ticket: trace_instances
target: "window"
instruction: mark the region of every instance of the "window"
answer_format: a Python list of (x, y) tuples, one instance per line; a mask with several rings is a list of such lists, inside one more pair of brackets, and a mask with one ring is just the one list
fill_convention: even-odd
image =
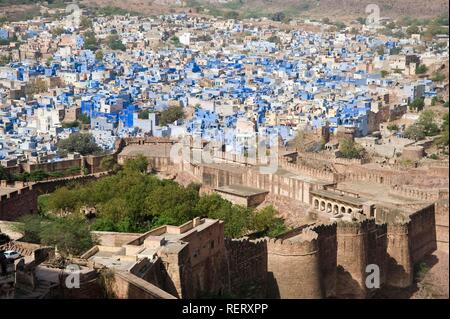
[(210, 243), (210, 248), (213, 249), (214, 247), (214, 240), (211, 240)]

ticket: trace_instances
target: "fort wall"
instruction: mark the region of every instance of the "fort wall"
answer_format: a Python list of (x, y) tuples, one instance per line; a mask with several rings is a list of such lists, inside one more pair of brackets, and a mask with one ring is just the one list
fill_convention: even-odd
[[(24, 184), (19, 182), (14, 184), (14, 190), (8, 192), (0, 197), (0, 220), (4, 220), (11, 221), (15, 220), (20, 217), (27, 214), (34, 214), (38, 212), (37, 203), (37, 191), (31, 186), (24, 186)], [(1, 181), (3, 187), (6, 185), (6, 181)]]
[(249, 297), (256, 298), (265, 298), (267, 292), (266, 282), (267, 284), (267, 242), (264, 240), (232, 239), (225, 239), (228, 278), (226, 278), (229, 292), (234, 296), (241, 298)]

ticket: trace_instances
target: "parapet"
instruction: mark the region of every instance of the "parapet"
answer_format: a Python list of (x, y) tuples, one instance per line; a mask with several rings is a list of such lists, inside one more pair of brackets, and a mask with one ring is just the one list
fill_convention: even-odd
[(370, 230), (375, 228), (375, 220), (371, 219), (365, 219), (365, 220), (353, 222), (342, 221), (338, 221), (337, 224), (337, 233), (344, 234), (355, 235), (359, 235), (365, 233)]
[(268, 238), (267, 241), (268, 254), (274, 254), (290, 256), (299, 256), (312, 254), (318, 252), (318, 241), (317, 243), (318, 234), (310, 230), (306, 230), (299, 234), (295, 236), (288, 239), (278, 239)]

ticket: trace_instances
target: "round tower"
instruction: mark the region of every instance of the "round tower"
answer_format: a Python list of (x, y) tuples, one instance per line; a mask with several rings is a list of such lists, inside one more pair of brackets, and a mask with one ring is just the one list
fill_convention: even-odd
[(268, 255), (268, 286), (269, 298), (294, 299), (318, 299), (323, 297), (320, 281), (320, 271), (318, 247), (317, 234), (312, 231), (307, 231), (285, 240), (276, 239), (268, 239), (267, 245)]

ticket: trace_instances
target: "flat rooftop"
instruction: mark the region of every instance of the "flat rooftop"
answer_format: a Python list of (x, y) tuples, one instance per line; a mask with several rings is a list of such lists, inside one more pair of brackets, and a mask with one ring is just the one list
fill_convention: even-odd
[(286, 169), (279, 167), (278, 168), (275, 174), (280, 176), (299, 180), (309, 183), (313, 183), (321, 185), (329, 185), (331, 181), (328, 181), (316, 178), (299, 173), (290, 171)]
[(234, 195), (244, 197), (248, 197), (262, 194), (266, 194), (270, 192), (263, 189), (255, 188), (242, 185), (227, 185), (229, 186), (224, 186), (217, 188), (215, 188), (216, 191)]
[(358, 193), (360, 196), (378, 204), (389, 207), (398, 208), (406, 212), (411, 211), (411, 212), (415, 211), (419, 207), (424, 207), (431, 203), (421, 200), (403, 196), (391, 193), (391, 190), (389, 186), (361, 181), (350, 181), (338, 183), (337, 188), (341, 190)]
[(18, 190), (18, 188), (8, 186), (6, 187), (2, 186), (1, 188), (0, 186), (0, 196), (6, 195), (10, 193)]
[(366, 199), (362, 198), (354, 197), (343, 194), (336, 193), (332, 191), (324, 190), (313, 190), (309, 192), (313, 195), (316, 195), (328, 198), (339, 201), (343, 201), (357, 206), (361, 205), (367, 201)]
[(169, 157), (172, 144), (167, 143), (165, 144), (142, 144), (144, 145), (132, 144), (128, 145), (118, 154), (121, 156), (137, 156), (141, 154), (147, 157)]
[(114, 256), (112, 255), (108, 257), (104, 256), (99, 256), (99, 253), (89, 258), (89, 260), (98, 263), (99, 263), (109, 268), (126, 271), (133, 267), (136, 263), (136, 261), (130, 260), (123, 260), (118, 256)]

